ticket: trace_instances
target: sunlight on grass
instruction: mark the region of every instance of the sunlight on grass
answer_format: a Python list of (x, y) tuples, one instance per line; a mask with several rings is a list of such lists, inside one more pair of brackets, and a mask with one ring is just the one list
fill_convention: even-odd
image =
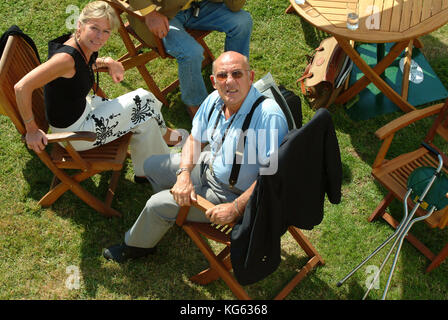
[[(128, 159), (112, 205), (124, 214), (123, 218), (106, 219), (95, 212), (70, 192), (65, 193), (51, 208), (41, 208), (37, 202), (48, 190), (52, 177), (49, 171), (36, 156), (24, 147), (17, 132), (7, 117), (0, 115), (0, 259), (0, 299), (234, 299), (233, 294), (221, 280), (202, 287), (193, 283), (188, 278), (207, 267), (206, 260), (182, 230), (175, 226), (168, 232), (159, 245), (157, 254), (146, 259), (128, 262), (122, 265), (106, 261), (101, 256), (102, 248), (123, 241), (124, 232), (133, 224), (152, 192), (151, 186), (133, 184), (132, 166)], [(381, 143), (373, 134), (379, 128), (401, 114), (396, 113), (361, 122), (352, 121), (341, 106), (331, 106), (331, 110), (340, 146), (343, 168), (342, 203), (336, 206), (325, 201), (325, 214), (323, 222), (312, 230), (304, 231), (321, 254), (326, 263), (310, 273), (287, 298), (300, 300), (315, 299), (360, 299), (366, 289), (367, 268), (363, 268), (338, 289), (335, 284), (394, 231), (383, 221), (367, 222), (367, 218), (385, 195), (385, 190), (371, 177), (371, 167)], [(254, 20), (250, 61), (258, 79), (270, 71), (276, 81), (302, 97), (304, 123), (314, 115), (295, 82), (302, 74), (307, 62), (306, 58), (326, 36), (295, 15), (283, 13), (290, 2), (282, 0), (265, 1), (248, 1), (245, 8), (251, 13)], [(42, 61), (46, 61), (48, 41), (64, 33), (71, 32), (64, 24), (69, 15), (65, 10), (69, 4), (82, 7), (88, 0), (19, 0), (0, 2), (1, 19), (0, 28), (4, 31), (15, 23), (36, 42)], [(395, 272), (388, 299), (448, 299), (448, 262), (428, 274), (424, 272), (429, 262), (409, 244), (405, 243)], [(276, 272), (260, 282), (247, 287), (249, 294), (259, 299), (270, 298), (304, 261), (304, 254), (288, 235), (283, 238), (282, 263)], [(445, 26), (421, 39), (424, 44), (423, 52), (446, 87), (448, 82), (448, 26)], [(100, 75), (100, 85), (110, 97), (115, 97), (137, 88), (146, 86), (139, 73), (134, 69), (126, 72), (124, 82), (115, 85), (105, 73)], [(169, 96), (170, 106), (161, 110), (169, 127), (191, 129), (191, 122), (180, 99), (180, 93), (177, 89)], [(411, 149), (420, 142), (430, 124), (429, 119), (404, 130), (395, 137), (400, 142), (391, 148), (390, 157)], [(177, 77), (177, 65), (175, 60), (159, 59), (149, 65), (157, 82), (166, 86)], [(434, 250), (440, 250), (448, 240), (447, 230), (430, 230), (422, 223), (411, 230)], [(116, 33), (99, 54), (116, 58), (124, 54), (124, 47)], [(101, 198), (105, 193), (105, 183), (111, 175), (104, 174), (82, 184), (91, 192)], [(205, 38), (216, 57), (223, 51), (224, 34), (216, 32)], [(68, 290), (66, 282), (70, 275), (67, 270), (71, 265), (79, 269), (80, 288)], [(386, 280), (387, 271), (380, 278), (380, 289), (372, 291), (370, 299), (380, 299)], [(403, 211), (400, 203), (392, 205), (392, 213), (399, 218)], [(380, 266), (385, 254), (381, 254), (368, 265)], [(210, 69), (206, 69), (203, 75), (207, 82)]]

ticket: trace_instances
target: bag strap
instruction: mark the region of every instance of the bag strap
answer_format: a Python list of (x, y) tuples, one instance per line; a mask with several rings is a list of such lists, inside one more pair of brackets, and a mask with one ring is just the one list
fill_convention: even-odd
[(238, 177), (241, 165), (245, 147), (246, 139), (246, 132), (249, 126), (254, 112), (258, 105), (267, 98), (263, 95), (256, 100), (247, 116), (246, 117), (244, 122), (242, 126), (242, 131), (238, 140), (237, 148), (236, 148), (233, 162), (232, 169), (229, 179), (229, 185), (232, 187), (237, 183)]
[(209, 122), (212, 115), (215, 109), (215, 104), (216, 106), (217, 101), (215, 101), (209, 113), (208, 118), (208, 122)]

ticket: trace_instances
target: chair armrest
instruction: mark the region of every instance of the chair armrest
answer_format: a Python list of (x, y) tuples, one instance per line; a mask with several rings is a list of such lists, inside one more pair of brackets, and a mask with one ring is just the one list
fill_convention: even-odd
[[(66, 132), (46, 134), (49, 143), (63, 142), (66, 150), (70, 155), (80, 166), (84, 170), (90, 170), (90, 165), (87, 161), (83, 159), (70, 143), (70, 141), (95, 141), (96, 137), (96, 133), (88, 131), (79, 131), (75, 132)], [(25, 136), (24, 134), (21, 139), (26, 144)], [(48, 162), (44, 161), (47, 165), (52, 161), (47, 158)]]
[[(205, 212), (206, 211), (210, 208), (214, 207), (216, 205), (202, 197), (197, 195), (197, 202), (192, 204), (194, 205), (193, 206)], [(222, 225), (227, 225), (231, 227), (232, 227), (235, 225), (235, 221)]]
[[(216, 205), (206, 199), (198, 195), (197, 196), (197, 202), (193, 202), (192, 205), (205, 213), (207, 210), (215, 206)], [(190, 206), (185, 206), (180, 208), (176, 219), (176, 223), (178, 226), (182, 226), (186, 220), (188, 214), (190, 209)], [(235, 225), (235, 222), (231, 222), (226, 224), (225, 225), (232, 227)]]
[(215, 206), (216, 205), (206, 199), (198, 195), (197, 196), (197, 202), (195, 202), (194, 201), (193, 206), (205, 212), (206, 211), (211, 208)]
[(376, 131), (375, 134), (380, 140), (384, 140), (387, 137), (412, 123), (422, 119), (436, 114), (441, 110), (444, 105), (443, 103), (439, 104), (422, 109), (409, 112), (398, 118), (390, 122)]
[(97, 137), (96, 133), (88, 131), (78, 131), (76, 132), (67, 132), (55, 133), (47, 134), (48, 142), (52, 143), (56, 142), (77, 141), (81, 140), (84, 141), (95, 141), (96, 137)]
[[(204, 212), (204, 214), (206, 210), (215, 206), (215, 205), (206, 199), (198, 195), (197, 196), (197, 202), (192, 202), (192, 206), (193, 206)], [(190, 206), (184, 206), (179, 209), (179, 211), (178, 215), (176, 219), (176, 224), (180, 226), (182, 226), (184, 223), (187, 217), (188, 213), (190, 209)]]
[(412, 123), (422, 119), (439, 113), (445, 104), (442, 103), (422, 109), (412, 111), (390, 122), (376, 131), (375, 134), (380, 140), (384, 140), (382, 144), (374, 162), (371, 168), (375, 169), (382, 165), (384, 161), (389, 148), (396, 132)]
[[(75, 132), (65, 132), (46, 134), (49, 143), (61, 142), (74, 141), (95, 141), (96, 137), (97, 137), (96, 133), (88, 131), (77, 131)], [(21, 139), (24, 143), (25, 141), (25, 135), (23, 135)]]

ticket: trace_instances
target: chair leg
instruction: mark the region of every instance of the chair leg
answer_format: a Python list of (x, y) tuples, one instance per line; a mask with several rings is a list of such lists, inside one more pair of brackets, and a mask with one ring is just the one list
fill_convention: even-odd
[(54, 203), (57, 199), (69, 189), (79, 197), (83, 201), (97, 211), (106, 216), (121, 216), (120, 213), (95, 197), (82, 187), (79, 183), (80, 182), (100, 172), (97, 171), (92, 171), (82, 172), (72, 177), (69, 176), (55, 166), (52, 162), (44, 161), (44, 157), (39, 155), (41, 158), (53, 172), (61, 182), (48, 192), (38, 203), (43, 207), (47, 207)]
[(437, 267), (445, 260), (448, 255), (448, 243), (432, 261), (430, 265), (427, 267), (426, 272), (430, 272)]
[(318, 252), (311, 243), (299, 229), (293, 226), (289, 226), (288, 230), (301, 247), (310, 258), (315, 257), (317, 257), (319, 263), (323, 265), (324, 264), (326, 264)]
[(318, 256), (315, 256), (308, 260), (308, 262), (301, 269), (297, 275), (284, 287), (274, 299), (275, 300), (283, 300), (300, 282), (305, 276), (319, 264), (323, 264), (322, 263)]
[(380, 217), (384, 215), (386, 209), (390, 204), (394, 198), (393, 194), (389, 192), (386, 196), (380, 203), (371, 215), (369, 216), (368, 221), (371, 222), (378, 217)]
[(212, 269), (214, 269), (228, 286), (238, 299), (245, 300), (249, 300), (250, 298), (242, 287), (230, 273), (222, 262), (217, 259), (217, 257), (208, 245), (203, 239), (197, 231), (190, 227), (184, 224), (183, 228), (195, 243), (206, 258), (209, 262)]
[(169, 104), (165, 96), (158, 87), (156, 83), (144, 65), (139, 65), (141, 66), (137, 66), (137, 68), (147, 85), (149, 90), (153, 93), (156, 98), (160, 100), (164, 105), (169, 106)]
[(121, 213), (114, 209), (108, 206), (79, 185), (79, 183), (74, 183), (70, 188), (73, 193), (74, 193), (82, 200), (91, 207), (103, 215), (107, 217), (114, 216), (121, 217)]
[(286, 14), (293, 13), (295, 13), (296, 12), (292, 5), (289, 5), (289, 6), (285, 11)]
[[(70, 189), (70, 185), (63, 182), (55, 175), (50, 189), (47, 194), (40, 199), (39, 204), (44, 207), (49, 207), (63, 195), (66, 191)], [(78, 183), (83, 181), (100, 172), (87, 171), (89, 172), (82, 172), (71, 177), (70, 178), (67, 174), (67, 178), (72, 179)]]
[[(191, 281), (197, 283), (197, 284), (206, 285), (214, 281), (219, 279), (220, 277), (219, 273), (214, 269), (210, 267), (210, 268), (206, 269), (195, 275), (191, 277), (190, 278)], [(217, 256), (218, 260), (222, 262), (225, 268), (230, 271), (232, 268), (230, 257), (230, 247), (225, 247)]]
[(204, 60), (202, 67), (211, 63), (216, 59), (210, 49), (205, 42), (205, 40), (201, 38), (202, 39), (197, 39), (197, 42), (203, 47), (205, 55)]
[(113, 173), (111, 179), (107, 192), (105, 202), (106, 206), (110, 207), (114, 196), (115, 196), (115, 191), (118, 184), (119, 179), (121, 174), (121, 170), (117, 171), (113, 171)]
[(294, 277), (277, 295), (273, 300), (282, 300), (302, 281), (304, 277), (318, 265), (321, 264), (321, 265), (325, 264), (323, 259), (311, 243), (299, 229), (293, 226), (289, 226), (288, 230), (291, 234), (308, 256), (310, 258), (307, 262)]
[(51, 189), (55, 188), (60, 182), (60, 181), (55, 174), (54, 176), (53, 174), (53, 178), (51, 183), (50, 188)]

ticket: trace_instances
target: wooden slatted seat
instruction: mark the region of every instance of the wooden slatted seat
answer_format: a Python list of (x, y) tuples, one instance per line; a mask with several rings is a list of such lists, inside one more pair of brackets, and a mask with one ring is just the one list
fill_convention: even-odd
[[(422, 147), (411, 152), (400, 155), (390, 160), (386, 160), (385, 157), (396, 132), (405, 127), (419, 120), (431, 116), (438, 115), (424, 140), (429, 145), (441, 153), (444, 161), (443, 172), (448, 175), (448, 158), (433, 142), (436, 134), (439, 134), (445, 142), (448, 141), (447, 121), (448, 119), (448, 100), (443, 104), (439, 104), (420, 110), (413, 111), (393, 121), (376, 131), (376, 135), (380, 140), (384, 140), (372, 167), (372, 176), (387, 189), (388, 193), (371, 215), (368, 220), (371, 221), (378, 217), (382, 217), (392, 226), (396, 229), (399, 224), (386, 210), (394, 198), (402, 202), (404, 201), (405, 195), (408, 190), (407, 183), (409, 175), (417, 168), (424, 166), (437, 167), (438, 161), (427, 149)], [(448, 255), (448, 244), (437, 254), (435, 254), (412, 234), (408, 234), (407, 239), (421, 252), (428, 258), (431, 262), (425, 271), (429, 272), (438, 266)], [(425, 219), (426, 224), (431, 228), (436, 228), (445, 229), (448, 223), (448, 208), (444, 208), (433, 213), (429, 218)], [(422, 216), (427, 213), (420, 207), (415, 214)], [(411, 200), (407, 200), (409, 208), (413, 208), (414, 204)]]
[[(394, 196), (404, 202), (404, 197), (407, 191), (407, 183), (410, 173), (419, 167), (426, 166), (437, 167), (437, 160), (424, 148), (420, 148), (415, 151), (398, 157), (386, 163), (379, 169), (373, 169), (372, 174), (381, 184), (388, 186), (394, 191)], [(448, 221), (447, 209), (443, 210), (439, 210), (424, 221), (432, 228), (436, 228), (437, 227), (441, 229), (445, 228)], [(421, 216), (427, 213), (423, 210), (419, 208), (417, 215)], [(443, 171), (448, 175), (448, 170), (444, 166)], [(409, 200), (409, 206), (413, 208), (413, 203)]]

